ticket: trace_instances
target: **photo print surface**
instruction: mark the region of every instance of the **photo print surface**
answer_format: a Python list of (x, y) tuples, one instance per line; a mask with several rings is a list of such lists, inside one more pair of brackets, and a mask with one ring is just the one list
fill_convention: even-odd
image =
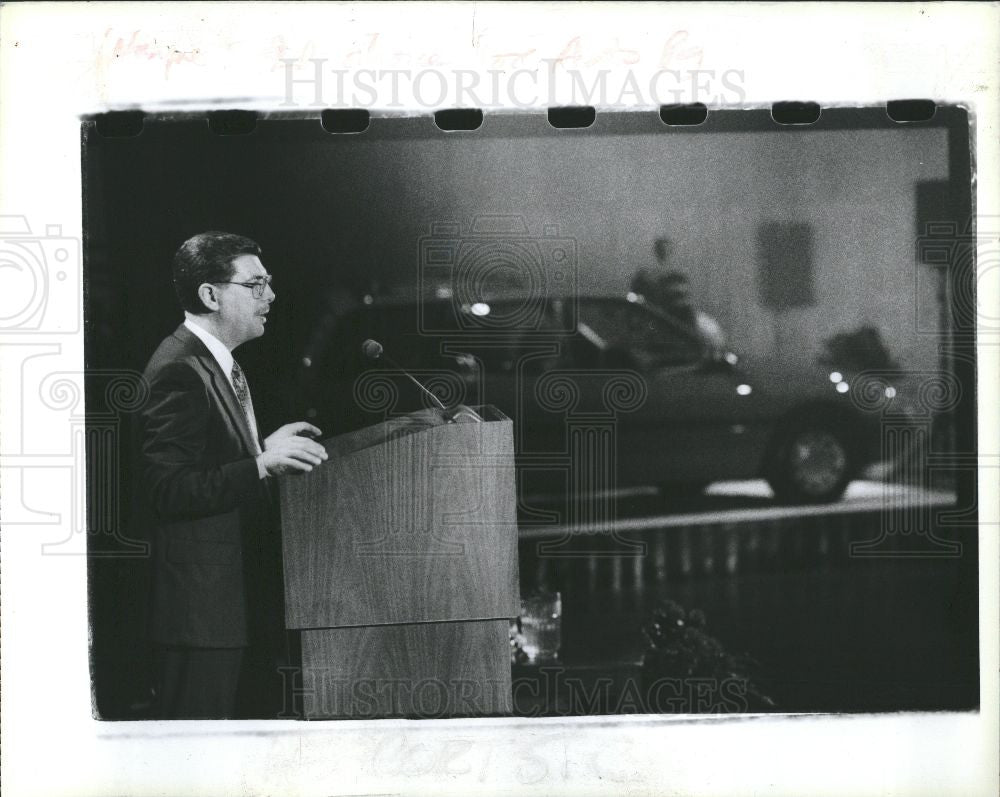
[[(433, 119), (339, 114), (105, 114), (82, 123), (90, 624), (95, 715), (110, 721), (165, 717), (164, 657), (176, 646), (241, 651), (225, 664), (236, 693), (224, 716), (280, 719), (856, 712), (974, 709), (978, 704), (974, 227), (969, 115), (959, 107), (937, 106), (929, 118), (897, 122), (883, 108), (824, 108), (810, 124), (779, 124), (768, 110), (709, 110), (701, 124), (664, 112), (598, 113), (581, 128), (555, 114), (485, 114), (476, 129), (442, 131)], [(238, 427), (249, 394), (258, 434), (241, 454), (224, 454), (213, 427), (164, 439), (177, 411), (193, 414), (212, 386), (165, 387), (150, 358), (186, 321), (174, 283), (178, 249), (195, 236), (214, 231), (244, 236), (260, 248), (248, 269), (207, 289), (210, 315), (236, 296), (257, 325), (231, 349), (246, 383), (225, 403)], [(234, 519), (248, 504), (207, 495), (231, 461), (269, 453), (273, 433), (291, 422), (314, 427), (325, 458), (308, 473), (264, 473), (254, 532)], [(180, 486), (150, 511), (151, 471)]]

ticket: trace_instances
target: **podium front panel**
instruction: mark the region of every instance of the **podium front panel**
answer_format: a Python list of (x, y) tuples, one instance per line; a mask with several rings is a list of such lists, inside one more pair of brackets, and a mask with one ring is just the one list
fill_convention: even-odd
[(300, 629), (515, 617), (518, 612), (517, 535), (512, 423), (507, 419), (483, 422), (438, 425), (404, 434), (392, 423), (324, 441), (331, 458), (309, 474), (282, 479), (281, 499), (287, 627)]
[(306, 719), (409, 717), (431, 719), (448, 717), (509, 715), (513, 711), (508, 620), (487, 620), (311, 630), (302, 631), (301, 710)]

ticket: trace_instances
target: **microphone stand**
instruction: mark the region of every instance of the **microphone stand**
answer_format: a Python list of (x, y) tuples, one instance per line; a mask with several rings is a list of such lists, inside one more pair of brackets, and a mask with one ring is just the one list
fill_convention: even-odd
[(405, 369), (384, 353), (384, 349), (375, 341), (367, 341), (377, 346), (377, 354), (366, 351), (367, 343), (363, 349), (366, 356), (373, 360), (382, 359), (394, 370), (404, 375), (421, 391), (431, 399), (443, 413), (442, 417), (448, 423), (454, 423), (458, 417), (467, 418), (474, 422), (483, 422), (482, 418), (470, 408), (460, 404), (450, 411), (443, 402)]
[(389, 357), (382, 352), (378, 358), (385, 360), (391, 367), (404, 375), (425, 394), (430, 397), (439, 408), (447, 412), (447, 407), (441, 402), (439, 398), (430, 391), (423, 385), (405, 369)]

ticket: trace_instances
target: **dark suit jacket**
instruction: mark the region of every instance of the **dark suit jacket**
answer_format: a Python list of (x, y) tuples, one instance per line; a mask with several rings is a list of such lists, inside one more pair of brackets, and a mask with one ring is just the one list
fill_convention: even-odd
[(151, 531), (152, 553), (151, 636), (156, 643), (204, 647), (238, 647), (256, 641), (255, 625), (280, 622), (280, 607), (275, 607), (274, 573), (280, 574), (280, 563), (274, 562), (276, 533), (274, 512), (265, 481), (260, 479), (253, 453), (255, 449), (250, 427), (225, 374), (206, 346), (183, 325), (160, 344), (143, 373), (149, 384), (150, 398), (141, 414), (142, 484)]

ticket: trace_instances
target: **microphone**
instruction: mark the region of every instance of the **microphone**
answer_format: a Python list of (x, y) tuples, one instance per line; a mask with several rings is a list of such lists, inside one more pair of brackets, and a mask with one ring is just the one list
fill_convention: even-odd
[(373, 360), (379, 359), (382, 355), (384, 351), (383, 346), (378, 342), (372, 339), (368, 339), (363, 342), (361, 347), (363, 355), (367, 358)]
[(425, 394), (441, 409), (447, 411), (447, 407), (441, 402), (439, 398), (426, 388), (413, 376), (384, 353), (384, 348), (379, 342), (372, 339), (366, 339), (361, 346), (362, 354), (367, 358), (374, 361), (381, 359), (388, 363), (393, 369), (398, 371), (404, 375), (420, 389)]

